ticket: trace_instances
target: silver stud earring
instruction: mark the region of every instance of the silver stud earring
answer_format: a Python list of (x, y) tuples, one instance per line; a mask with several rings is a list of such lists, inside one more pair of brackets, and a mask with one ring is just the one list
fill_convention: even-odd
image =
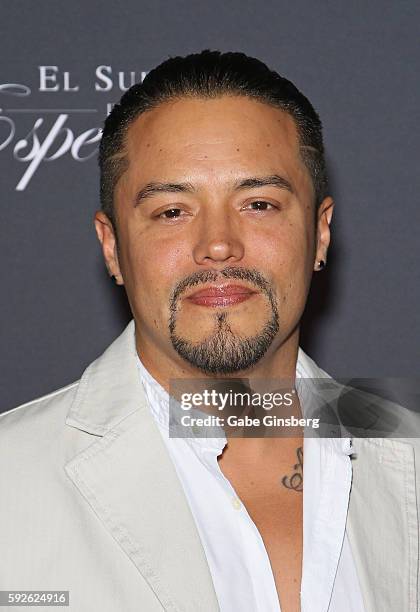
[(327, 263), (323, 260), (319, 260), (318, 265), (318, 270), (321, 270), (325, 268), (326, 264)]

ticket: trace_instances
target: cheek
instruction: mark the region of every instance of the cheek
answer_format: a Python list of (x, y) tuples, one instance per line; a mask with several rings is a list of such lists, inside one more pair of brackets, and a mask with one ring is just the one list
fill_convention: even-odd
[(270, 279), (276, 288), (278, 305), (282, 310), (300, 308), (306, 298), (312, 272), (312, 259), (313, 241), (306, 225), (300, 220), (288, 221), (274, 231), (270, 232), (255, 232), (250, 245), (252, 252), (251, 258), (257, 269), (266, 270), (271, 277)]
[(285, 271), (294, 271), (296, 275), (300, 277), (299, 273), (306, 269), (311, 254), (312, 246), (310, 235), (305, 225), (300, 221), (287, 221), (287, 222), (269, 231), (254, 232), (248, 241), (249, 247), (249, 251), (253, 251), (253, 259), (266, 265), (268, 270), (272, 270), (280, 280)]
[(151, 316), (150, 310), (153, 306), (153, 312), (163, 311), (166, 317), (169, 310), (169, 298), (174, 285), (179, 278), (191, 258), (190, 252), (187, 245), (181, 241), (174, 243), (167, 241), (153, 241), (138, 235), (135, 239), (130, 239), (131, 247), (126, 261), (129, 277), (129, 287), (135, 301), (145, 317)]
[(287, 285), (285, 289), (285, 295), (283, 299), (288, 302), (292, 311), (300, 317), (306, 302), (312, 276), (313, 260), (313, 240), (312, 235), (307, 232), (307, 228), (303, 227), (301, 232), (294, 236), (294, 240), (289, 245), (289, 254), (287, 266)]

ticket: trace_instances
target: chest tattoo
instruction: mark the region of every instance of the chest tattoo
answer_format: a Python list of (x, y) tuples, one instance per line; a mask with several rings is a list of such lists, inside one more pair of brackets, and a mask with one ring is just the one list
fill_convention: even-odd
[(299, 492), (303, 492), (303, 447), (296, 448), (297, 462), (293, 467), (293, 472), (290, 476), (285, 474), (281, 481), (283, 486), (289, 489)]

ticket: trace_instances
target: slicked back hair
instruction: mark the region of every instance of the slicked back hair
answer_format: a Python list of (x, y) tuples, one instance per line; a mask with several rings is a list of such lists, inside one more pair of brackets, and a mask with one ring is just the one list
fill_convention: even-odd
[(243, 96), (265, 103), (289, 113), (295, 122), (300, 140), (301, 157), (308, 169), (313, 182), (316, 210), (327, 194), (328, 183), (324, 153), (321, 120), (309, 101), (291, 82), (266, 66), (262, 61), (238, 52), (226, 52), (205, 50), (199, 53), (168, 59), (149, 72), (141, 83), (134, 84), (113, 108), (105, 122), (99, 152), (101, 208), (111, 221), (115, 230), (114, 188), (129, 164), (125, 152), (125, 140), (129, 126), (140, 114), (168, 101), (189, 97), (208, 99), (220, 97), (224, 95)]

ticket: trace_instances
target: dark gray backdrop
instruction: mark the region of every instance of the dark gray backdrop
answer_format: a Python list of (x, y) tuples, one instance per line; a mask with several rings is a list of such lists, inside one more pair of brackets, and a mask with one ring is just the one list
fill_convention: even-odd
[[(413, 0), (402, 3), (386, 0), (367, 2), (291, 2), (282, 0), (150, 2), (129, 0), (121, 3), (79, 0), (26, 2), (2, 2), (1, 73), (0, 77), (1, 249), (1, 411), (77, 380), (88, 363), (101, 353), (130, 318), (123, 291), (112, 284), (105, 272), (92, 221), (98, 202), (98, 174), (93, 141), (106, 113), (107, 104), (119, 100), (118, 71), (124, 71), (124, 86), (129, 85), (132, 70), (140, 80), (142, 74), (169, 56), (211, 48), (242, 51), (260, 58), (291, 80), (310, 98), (323, 120), (336, 209), (333, 227), (333, 243), (326, 272), (317, 276), (305, 317), (302, 346), (334, 376), (418, 376), (419, 353), (418, 340), (420, 185), (418, 168), (419, 72), (418, 25), (420, 21), (420, 5)], [(98, 65), (111, 67), (103, 70), (113, 81), (94, 77)], [(56, 121), (65, 121), (53, 139)], [(90, 157), (80, 162), (77, 156)]]

